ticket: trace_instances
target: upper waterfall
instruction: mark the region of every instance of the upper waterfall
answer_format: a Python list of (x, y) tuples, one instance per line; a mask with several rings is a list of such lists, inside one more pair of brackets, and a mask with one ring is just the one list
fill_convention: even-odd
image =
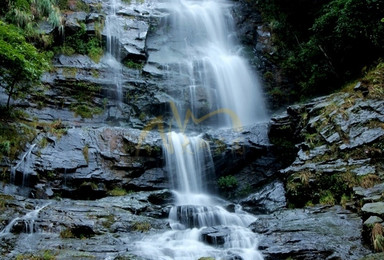
[(179, 0), (167, 3), (170, 12), (166, 22), (168, 37), (166, 43), (160, 48), (162, 59), (158, 61), (167, 69), (167, 77), (172, 78), (182, 77), (186, 79), (180, 84), (183, 89), (183, 93), (171, 94), (174, 99), (184, 103), (182, 109), (184, 115), (189, 108), (196, 118), (218, 114), (215, 123), (220, 126), (233, 126), (234, 119), (239, 119), (244, 126), (266, 119), (266, 110), (260, 83), (257, 77), (246, 60), (241, 55), (241, 47), (237, 41), (234, 23), (229, 2), (220, 0), (192, 1)]

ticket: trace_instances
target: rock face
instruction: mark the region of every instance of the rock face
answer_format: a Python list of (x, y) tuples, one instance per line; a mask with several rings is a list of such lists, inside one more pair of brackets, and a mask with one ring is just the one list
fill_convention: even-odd
[[(337, 203), (341, 200), (342, 195), (352, 194), (352, 187), (357, 186), (367, 187), (372, 186), (380, 181), (380, 173), (383, 166), (379, 159), (383, 157), (381, 147), (384, 133), (383, 124), (384, 120), (382, 111), (384, 104), (382, 100), (366, 99), (361, 97), (357, 94), (337, 94), (316, 99), (309, 103), (303, 105), (288, 107), (286, 115), (273, 118), (269, 135), (272, 143), (283, 147), (288, 146), (285, 150), (290, 155), (297, 153), (293, 162), (290, 166), (279, 171), (287, 177), (287, 185), (288, 197), (297, 205), (302, 206), (309, 201), (316, 203), (328, 196), (329, 202), (333, 200)], [(288, 138), (295, 134), (294, 138)]]
[(274, 212), (278, 210), (286, 207), (285, 189), (283, 183), (277, 181), (262, 187), (259, 191), (248, 196), (247, 198), (240, 200), (240, 205), (242, 205), (243, 209), (257, 215), (260, 214), (266, 214)]
[[(33, 227), (33, 232), (22, 230), (17, 222), (9, 228), (10, 232), (0, 232), (0, 239), (1, 243), (0, 250), (3, 259), (14, 259), (21, 256), (28, 257), (32, 251), (35, 258), (45, 253), (54, 255), (56, 259), (92, 258), (99, 259), (141, 259), (134, 254), (134, 242), (151, 232), (168, 230), (165, 218), (168, 214), (167, 209), (167, 204), (153, 204), (148, 201), (149, 196), (163, 196), (164, 191), (156, 192), (142, 192), (120, 197), (109, 197), (94, 201), (58, 200), (32, 200), (19, 197), (9, 197), (5, 205), (7, 209), (0, 214), (1, 220), (0, 227), (3, 227), (5, 220), (11, 221), (16, 215)], [(25, 217), (32, 212), (35, 206), (43, 207), (33, 216)]]
[(259, 247), (266, 260), (273, 259), (285, 259), (289, 257), (296, 259), (359, 259), (371, 252), (362, 245), (360, 232), (361, 228), (361, 219), (357, 215), (338, 207), (327, 208), (315, 208), (287, 210), (271, 215), (261, 215), (255, 223), (251, 225), (254, 232), (261, 233)]
[(363, 87), (361, 82), (354, 88), (354, 92), (341, 93), (315, 99), (308, 103), (289, 107), (285, 113), (272, 119), (269, 134), (270, 139), (273, 144), (280, 146), (278, 158), (290, 158), (285, 161), (286, 167), (279, 171), (284, 179), (287, 199), (287, 205), (301, 207), (320, 203), (330, 205), (341, 204), (346, 208), (360, 213), (363, 221), (368, 221), (363, 230), (362, 235), (366, 244), (377, 250), (380, 237), (378, 234), (384, 229), (381, 222), (372, 218), (384, 217), (382, 212), (383, 194), (382, 176), (383, 166), (383, 145), (384, 123), (383, 112), (384, 104), (381, 99), (373, 98), (367, 87)]
[[(29, 186), (36, 188), (35, 195), (44, 193), (46, 197), (61, 196), (75, 198), (88, 198), (92, 199), (106, 196), (108, 191), (118, 187), (128, 190), (158, 190), (168, 187), (165, 173), (162, 169), (161, 154), (162, 141), (157, 133), (146, 133), (144, 139), (144, 133), (138, 130), (126, 128), (116, 128), (104, 127), (94, 129), (74, 128), (68, 129), (64, 135), (58, 136), (49, 134), (38, 136), (36, 141), (45, 144), (36, 147), (28, 158), (27, 169), (24, 165), (16, 168), (16, 176), (28, 173), (37, 176), (34, 181), (30, 181)], [(53, 190), (49, 195), (47, 190)], [(15, 180), (24, 179), (20, 177)]]

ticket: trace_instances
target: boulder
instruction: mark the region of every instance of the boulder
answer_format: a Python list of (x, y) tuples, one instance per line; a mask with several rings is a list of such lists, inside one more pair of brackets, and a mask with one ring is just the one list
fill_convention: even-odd
[(259, 247), (266, 260), (275, 259), (285, 259), (289, 257), (296, 259), (359, 259), (369, 253), (370, 251), (363, 246), (361, 242), (360, 232), (362, 227), (360, 218), (354, 214), (337, 206), (332, 208), (318, 207), (303, 209), (285, 210), (269, 215), (260, 215), (257, 221), (251, 225), (253, 231), (261, 234), (259, 241)]
[(240, 200), (240, 205), (242, 205), (245, 210), (254, 214), (269, 214), (282, 209), (285, 208), (286, 204), (285, 191), (283, 183), (279, 181), (274, 182), (269, 184), (263, 187), (257, 192), (248, 196), (247, 198)]
[(220, 226), (214, 226), (212, 227), (204, 228), (200, 233), (201, 236), (203, 241), (208, 244), (213, 245), (222, 245), (224, 244), (227, 237), (229, 236), (230, 232), (229, 228)]
[(363, 218), (367, 218), (367, 217), (372, 215), (377, 216), (381, 218), (384, 218), (384, 202), (375, 202), (373, 203), (366, 203), (361, 209), (361, 213), (362, 211)]

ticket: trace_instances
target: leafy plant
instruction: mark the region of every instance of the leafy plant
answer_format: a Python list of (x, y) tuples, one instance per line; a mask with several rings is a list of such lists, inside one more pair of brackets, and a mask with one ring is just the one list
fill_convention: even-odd
[(26, 42), (26, 41), (20, 30), (14, 26), (5, 23), (0, 20), (0, 73), (2, 80), (0, 81), (1, 87), (8, 93), (7, 108), (9, 108), (11, 98), (15, 99), (20, 98), (26, 95), (26, 93), (30, 92), (34, 85), (39, 83), (40, 78), (43, 72), (49, 69), (49, 64), (44, 54), (40, 53), (34, 46)]
[(330, 193), (332, 192), (328, 190), (324, 192), (323, 192), (322, 196), (321, 196), (319, 201), (321, 205), (322, 204), (331, 205), (335, 205), (336, 202), (334, 197), (332, 193)]
[(238, 186), (238, 182), (236, 178), (232, 175), (227, 175), (229, 176), (223, 176), (219, 178), (218, 183), (220, 189), (225, 190), (230, 190), (234, 189)]

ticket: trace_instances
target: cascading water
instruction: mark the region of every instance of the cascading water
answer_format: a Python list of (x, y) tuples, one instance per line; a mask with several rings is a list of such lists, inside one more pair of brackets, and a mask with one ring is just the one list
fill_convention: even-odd
[(244, 212), (238, 207), (233, 214), (229, 212), (219, 205), (218, 201), (208, 194), (208, 190), (205, 186), (214, 172), (212, 159), (209, 144), (199, 136), (189, 137), (180, 133), (171, 132), (167, 134), (168, 142), (163, 148), (168, 172), (175, 190), (176, 202), (174, 207), (170, 210), (169, 219), (172, 230), (167, 232), (150, 237), (136, 244), (137, 253), (147, 259), (189, 259), (194, 260), (203, 257), (211, 257), (215, 259), (228, 258), (250, 260), (262, 259), (261, 255), (257, 250), (257, 235), (248, 229), (248, 225), (255, 221), (255, 217)]
[(5, 236), (11, 233), (12, 229), (16, 223), (21, 222), (25, 225), (24, 226), (23, 232), (25, 233), (32, 234), (36, 231), (35, 222), (37, 220), (39, 212), (50, 204), (51, 203), (48, 203), (42, 206), (38, 206), (33, 210), (29, 212), (25, 215), (21, 217), (18, 217), (12, 220), (0, 233), (0, 237)]
[[(169, 91), (174, 103), (180, 111), (175, 116), (175, 121), (181, 121), (188, 110), (194, 113), (195, 118), (212, 117), (216, 123), (215, 126), (236, 127), (242, 126), (234, 123), (249, 124), (266, 119), (266, 111), (259, 83), (246, 61), (240, 56), (241, 50), (237, 44), (234, 25), (228, 2), (224, 0), (172, 0), (163, 5), (169, 12), (163, 32), (167, 34), (166, 39), (157, 49), (155, 58), (151, 57), (150, 51), (148, 60), (152, 62), (157, 61), (165, 71), (168, 82), (180, 83), (181, 92), (174, 89)], [(145, 237), (142, 241), (134, 243), (134, 252), (146, 259), (189, 259), (194, 260), (204, 257), (211, 257), (215, 259), (234, 259), (255, 260), (263, 258), (257, 249), (257, 235), (247, 228), (256, 218), (237, 207), (234, 212), (229, 212), (222, 207), (222, 203), (209, 194), (209, 181), (213, 178), (214, 167), (209, 144), (199, 136), (188, 136), (183, 133), (169, 132), (167, 136), (167, 142), (163, 147), (167, 170), (176, 199), (175, 204), (170, 211), (169, 218), (171, 230), (164, 233)], [(217, 118), (212, 116), (218, 114)]]
[(116, 87), (116, 96), (117, 102), (122, 102), (122, 65), (120, 62), (121, 51), (120, 48), (119, 40), (121, 32), (119, 30), (120, 26), (117, 26), (119, 22), (119, 18), (116, 13), (120, 5), (120, 0), (110, 0), (109, 5), (109, 15), (107, 15), (105, 24), (104, 31), (106, 38), (106, 53), (103, 58), (103, 62), (109, 66), (111, 70), (111, 74), (113, 81), (113, 83)]
[[(167, 55), (174, 53), (174, 59), (167, 58), (163, 65), (172, 68), (168, 70), (168, 77), (178, 77), (182, 74), (188, 81), (186, 91), (190, 99), (182, 114), (188, 107), (198, 118), (219, 110), (226, 109), (221, 112), (217, 122), (219, 126), (233, 126), (233, 117), (238, 117), (243, 125), (249, 124), (266, 119), (266, 111), (259, 81), (250, 68), (245, 59), (240, 56), (241, 49), (236, 39), (234, 24), (230, 9), (230, 5), (226, 0), (187, 1), (182, 0), (169, 2), (170, 14), (168, 19), (169, 35), (167, 45), (163, 48)], [(176, 100), (181, 97), (175, 97)]]
[(11, 183), (14, 184), (16, 183), (16, 171), (21, 168), (22, 168), (22, 175), (21, 186), (23, 187), (27, 187), (29, 183), (30, 168), (30, 159), (29, 161), (32, 152), (36, 145), (37, 144), (32, 144), (29, 148), (23, 155), (19, 161), (15, 166), (11, 168)]

